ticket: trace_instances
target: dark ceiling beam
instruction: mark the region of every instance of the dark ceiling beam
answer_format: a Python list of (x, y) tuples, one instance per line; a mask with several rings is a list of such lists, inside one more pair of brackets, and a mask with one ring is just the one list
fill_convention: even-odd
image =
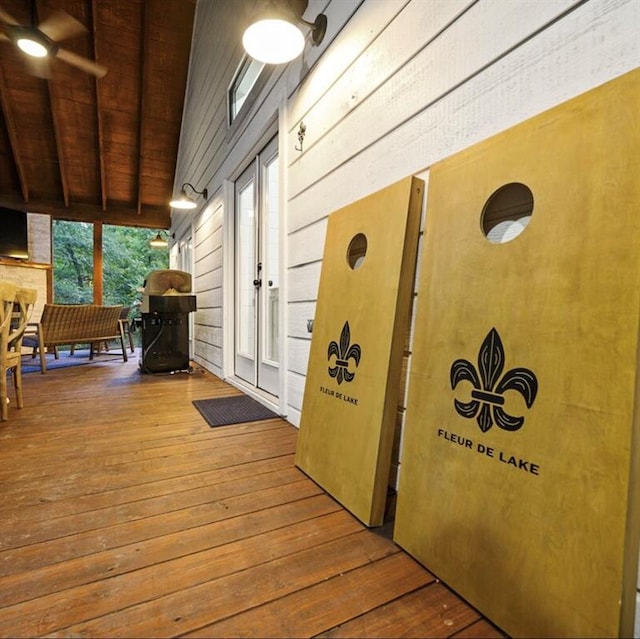
[(67, 176), (66, 163), (60, 130), (60, 124), (57, 109), (57, 94), (52, 82), (48, 79), (47, 84), (50, 106), (54, 136), (55, 140), (62, 193), (65, 206), (69, 206), (69, 189)]
[[(54, 84), (49, 78), (47, 81), (47, 89), (49, 101), (53, 131), (56, 148), (57, 160), (60, 176), (60, 180), (63, 199), (65, 206), (69, 207), (69, 192), (64, 147), (62, 141), (60, 122), (57, 109), (57, 94)], [(38, 25), (41, 21), (41, 13), (38, 0), (34, 3), (35, 13), (34, 19)]]
[[(104, 138), (104, 125), (102, 115), (100, 92), (100, 83), (95, 81), (96, 91), (96, 113), (98, 136), (97, 142), (98, 148), (97, 152), (98, 154), (100, 170), (100, 183), (102, 210), (107, 211), (107, 182), (105, 161)], [(98, 30), (98, 7), (97, 9), (98, 0), (92, 0), (91, 5), (91, 11), (93, 30), (93, 47), (94, 59), (98, 61), (99, 57)]]
[(23, 202), (29, 202), (29, 187), (22, 159), (22, 155), (13, 115), (10, 105), (10, 101), (2, 68), (0, 66), (0, 106), (2, 110), (4, 119), (11, 148), (12, 156), (20, 184), (20, 189), (22, 194)]
[(139, 84), (140, 98), (138, 108), (138, 163), (137, 174), (138, 180), (137, 201), (138, 215), (140, 215), (142, 210), (142, 177), (144, 166), (145, 114), (145, 78), (147, 78), (150, 23), (150, 17), (151, 12), (147, 6), (147, 2), (141, 2), (141, 9), (142, 14), (141, 18), (142, 32), (140, 39), (141, 41), (140, 52), (140, 75)]
[(72, 207), (66, 209), (59, 200), (47, 200), (41, 199), (28, 204), (15, 197), (0, 195), (0, 207), (3, 207), (50, 215), (52, 218), (91, 223), (99, 222), (114, 225), (168, 229), (171, 225), (169, 206), (145, 206), (139, 216), (136, 208), (123, 204), (111, 203), (107, 212), (98, 204), (74, 203)]

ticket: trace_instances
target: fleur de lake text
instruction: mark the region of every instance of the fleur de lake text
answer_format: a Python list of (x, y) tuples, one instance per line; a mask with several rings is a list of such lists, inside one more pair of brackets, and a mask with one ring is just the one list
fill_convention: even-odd
[(437, 429), (437, 436), (449, 442), (453, 445), (458, 446), (464, 449), (468, 449), (518, 470), (523, 471), (536, 476), (540, 476), (540, 465), (529, 460), (523, 459), (517, 456), (511, 455), (505, 452), (472, 440), (465, 436), (461, 436), (443, 429)]
[(320, 392), (327, 395), (343, 401), (353, 405), (358, 405), (358, 399), (350, 396), (341, 392), (322, 386), (320, 386)]

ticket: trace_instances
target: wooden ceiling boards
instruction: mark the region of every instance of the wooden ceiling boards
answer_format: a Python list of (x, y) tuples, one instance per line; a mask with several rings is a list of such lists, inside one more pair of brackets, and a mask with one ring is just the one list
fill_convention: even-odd
[[(49, 215), (57, 219), (165, 229), (171, 225), (169, 201), (172, 195), (191, 47), (196, 0), (36, 0), (33, 4), (37, 25), (58, 13), (68, 14), (85, 27), (85, 31), (61, 40), (60, 45), (71, 54), (97, 62), (109, 69), (104, 77), (97, 77), (59, 59), (51, 60), (49, 80), (34, 76), (24, 54), (8, 41), (0, 42), (0, 206)], [(32, 3), (21, 0), (1, 0), (2, 9), (18, 24), (30, 25)]]
[[(640, 71), (636, 70), (441, 162), (430, 169), (423, 259), (418, 289), (416, 322), (394, 540), (511, 636), (567, 637), (632, 635), (638, 552), (638, 344), (640, 297), (640, 150), (639, 137)], [(503, 184), (526, 184), (533, 196), (532, 219), (520, 236), (504, 244), (492, 244), (483, 235), (481, 217), (486, 202)]]
[(407, 178), (331, 214), (328, 223), (295, 463), (364, 523), (371, 526), (383, 524), (401, 371), (413, 284), (424, 183), (416, 178)]

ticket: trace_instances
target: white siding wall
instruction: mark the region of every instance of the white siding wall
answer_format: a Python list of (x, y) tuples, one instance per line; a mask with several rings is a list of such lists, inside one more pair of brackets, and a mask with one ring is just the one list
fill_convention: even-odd
[(196, 361), (215, 374), (222, 377), (222, 322), (223, 258), (222, 233), (223, 231), (222, 206), (220, 202), (215, 201), (200, 213), (194, 223), (194, 260), (193, 289), (197, 294), (197, 309), (194, 319), (194, 357)]
[[(324, 9), (329, 19), (329, 31), (321, 47), (307, 47), (302, 57), (290, 64), (273, 67), (257, 95), (252, 96), (231, 129), (227, 124), (226, 92), (243, 54), (240, 42), (240, 22), (251, 14), (254, 1), (198, 0), (194, 40), (175, 188), (185, 181), (220, 195), (225, 180), (234, 180), (252, 157), (280, 126), (280, 153), (286, 167), (285, 196), (287, 312), (287, 398), (289, 419), (298, 424), (310, 337), (305, 321), (313, 317), (320, 273), (327, 216), (334, 210), (406, 176), (424, 171), (437, 161), (638, 66), (640, 2), (628, 0), (311, 0), (307, 19)], [(222, 375), (223, 227), (229, 203), (220, 196), (205, 203), (192, 215), (174, 210), (172, 225), (178, 239), (194, 226), (196, 283), (200, 306), (196, 319), (196, 358)], [(296, 151), (300, 121), (307, 126), (302, 152)]]
[[(175, 188), (185, 181), (219, 195), (225, 180), (234, 180), (252, 157), (280, 127), (280, 152), (286, 171), (284, 207), (286, 235), (286, 379), (284, 411), (293, 424), (299, 423), (310, 337), (305, 322), (313, 316), (319, 280), (327, 216), (334, 210), (406, 176), (427, 170), (432, 163), (639, 66), (640, 2), (630, 0), (311, 0), (306, 16), (313, 18), (322, 9), (328, 16), (329, 30), (321, 47), (307, 46), (302, 57), (288, 65), (272, 66), (257, 95), (252, 95), (232, 127), (227, 126), (226, 91), (242, 58), (241, 27), (256, 1), (198, 0), (192, 56)], [(192, 215), (174, 210), (173, 225), (177, 240), (194, 226), (195, 286), (200, 308), (196, 316), (195, 359), (219, 375), (223, 375), (223, 225), (230, 208), (224, 197), (212, 198)], [(299, 123), (307, 126), (302, 152), (297, 151)]]
[[(368, 0), (361, 6), (287, 103), (289, 170), (288, 174), (289, 328), (289, 420), (298, 424), (304, 382), (301, 358), (307, 351), (300, 342), (310, 338), (301, 330), (315, 299), (319, 280), (326, 216), (336, 209), (408, 175), (418, 173), (435, 162), (633, 68), (640, 63), (638, 31), (640, 3), (633, 1), (517, 0), (414, 0), (410, 1)], [(298, 126), (302, 120), (307, 128), (302, 153), (296, 151)]]
[[(225, 277), (222, 247), (231, 237), (224, 230), (231, 198), (225, 198), (225, 180), (234, 180), (252, 156), (278, 131), (284, 177), (285, 279), (285, 379), (282, 409), (291, 423), (299, 425), (310, 340), (305, 323), (314, 316), (327, 217), (332, 211), (413, 173), (428, 177), (429, 165), (624, 73), (640, 65), (639, 0), (311, 0), (305, 17), (312, 20), (320, 10), (328, 14), (328, 33), (320, 47), (307, 46), (302, 57), (288, 65), (273, 66), (256, 95), (252, 95), (231, 128), (226, 125), (226, 92), (242, 56), (240, 26), (255, 5), (255, 1), (198, 0), (193, 49), (175, 187), (186, 181), (220, 195), (192, 215), (174, 211), (173, 226), (177, 239), (194, 225), (195, 289), (198, 296), (195, 342), (196, 360), (218, 375), (223, 375)], [(307, 126), (302, 152), (296, 150), (300, 122)]]
[[(334, 0), (327, 9), (330, 14), (328, 31), (322, 47), (308, 47), (303, 57), (288, 65), (269, 67), (257, 94), (250, 95), (233, 125), (228, 127), (226, 93), (243, 56), (240, 39), (242, 30), (239, 26), (257, 3), (253, 0), (199, 0), (196, 9), (194, 36), (175, 184), (176, 193), (183, 182), (190, 182), (197, 190), (208, 189), (210, 201), (198, 200), (200, 207), (193, 213), (173, 210), (172, 227), (177, 242), (193, 229), (195, 270), (194, 289), (198, 299), (198, 310), (195, 315), (194, 360), (216, 374), (224, 378), (224, 326), (230, 316), (225, 304), (225, 294), (233, 295), (223, 288), (225, 281), (229, 282), (231, 262), (226, 262), (233, 251), (222, 248), (230, 238), (226, 224), (232, 214), (230, 197), (225, 186), (237, 178), (248, 163), (275, 134), (279, 134), (281, 165), (285, 167), (288, 150), (286, 142), (287, 128), (281, 125), (287, 118), (289, 96), (295, 92), (323, 52), (363, 0)], [(294, 379), (284, 385), (281, 409), (284, 414), (289, 414), (287, 396), (292, 406), (292, 422), (298, 424), (309, 346), (306, 318), (312, 318), (315, 307), (315, 293), (307, 300), (312, 280), (317, 283), (321, 264), (317, 261), (309, 267), (308, 277), (283, 269), (284, 291), (289, 291), (288, 297), (301, 306), (304, 325), (298, 326), (298, 317), (288, 319), (282, 332), (288, 339), (287, 350), (290, 354), (284, 368)], [(311, 0), (306, 16), (314, 16), (327, 6), (327, 2)], [(322, 247), (326, 221), (320, 221), (313, 241)], [(304, 259), (305, 247), (301, 245), (302, 253), (294, 257), (297, 268)], [(295, 251), (295, 244), (287, 244), (285, 251)]]

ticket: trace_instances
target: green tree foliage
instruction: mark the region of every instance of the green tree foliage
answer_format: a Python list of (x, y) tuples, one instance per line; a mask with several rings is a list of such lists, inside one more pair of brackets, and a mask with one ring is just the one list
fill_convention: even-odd
[(92, 224), (61, 221), (54, 221), (53, 228), (53, 260), (54, 302), (59, 303), (79, 304), (93, 302), (93, 230)]
[(104, 274), (104, 304), (120, 304), (131, 307), (133, 313), (137, 301), (141, 301), (141, 294), (137, 291), (143, 284), (149, 272), (155, 270), (169, 268), (168, 249), (157, 249), (149, 246), (149, 241), (155, 237), (159, 230), (154, 230), (115, 226), (105, 226), (103, 230)]
[[(138, 291), (150, 271), (169, 268), (168, 249), (155, 249), (149, 246), (149, 240), (156, 236), (158, 230), (106, 225), (103, 229), (103, 295), (105, 304), (120, 304), (131, 307), (134, 315), (137, 301), (142, 297)], [(91, 224), (56, 220), (53, 225), (54, 247), (54, 300), (58, 303), (93, 303), (93, 228)]]

